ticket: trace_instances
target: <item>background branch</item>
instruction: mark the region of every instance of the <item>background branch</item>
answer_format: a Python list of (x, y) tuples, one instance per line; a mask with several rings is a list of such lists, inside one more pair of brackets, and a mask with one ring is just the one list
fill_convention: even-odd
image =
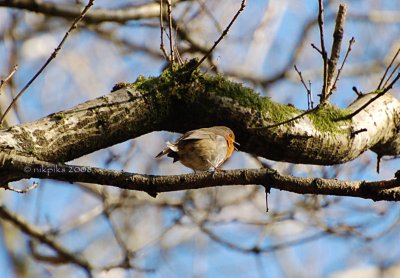
[(333, 92), (334, 88), (334, 82), (336, 71), (337, 64), (339, 59), (344, 30), (344, 26), (347, 10), (347, 6), (340, 3), (337, 14), (335, 29), (333, 35), (333, 41), (331, 51), (331, 55), (328, 61), (327, 75), (326, 92), (325, 100), (327, 100)]

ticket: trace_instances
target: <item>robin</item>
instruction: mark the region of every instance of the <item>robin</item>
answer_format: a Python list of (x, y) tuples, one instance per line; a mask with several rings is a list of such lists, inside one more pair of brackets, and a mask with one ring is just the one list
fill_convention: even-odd
[(235, 136), (233, 132), (230, 128), (223, 126), (213, 126), (215, 127), (202, 128), (186, 132), (174, 143), (166, 142), (167, 147), (160, 152), (155, 158), (163, 157), (166, 153), (168, 157), (172, 157), (174, 162), (179, 161), (184, 165), (196, 171), (208, 171), (212, 166), (215, 170), (219, 170), (220, 166), (230, 157), (233, 151), (237, 149), (234, 144), (240, 145), (235, 140)]

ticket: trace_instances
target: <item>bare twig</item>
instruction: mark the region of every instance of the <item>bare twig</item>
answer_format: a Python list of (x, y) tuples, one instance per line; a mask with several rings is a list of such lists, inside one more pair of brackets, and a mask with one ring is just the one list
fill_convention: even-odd
[(3, 114), (0, 119), (0, 125), (2, 124), (6, 116), (13, 106), (17, 101), (25, 92), (36, 79), (44, 70), (50, 63), (53, 59), (55, 59), (65, 42), (68, 37), (73, 30), (77, 28), (78, 23), (82, 20), (87, 13), (94, 2), (94, 0), (89, 0), (88, 4), (85, 7), (79, 16), (74, 21), (71, 26), (65, 34), (63, 38), (57, 47), (52, 53), (48, 59), (44, 64), (38, 71), (29, 81), (18, 94), (14, 97), (12, 101)]
[(311, 92), (311, 84), (309, 81), (310, 88), (308, 88), (303, 79), (302, 74), (298, 69), (296, 65), (294, 65), (294, 68), (298, 74), (302, 83), (305, 88), (307, 92), (308, 109), (308, 110), (312, 108), (313, 108)]
[(320, 98), (320, 102), (321, 104), (325, 102), (326, 98), (327, 78), (328, 61), (327, 54), (325, 46), (324, 37), (324, 13), (323, 0), (319, 0), (319, 6), (318, 23), (320, 34), (320, 42), (321, 48), (320, 52), (322, 56), (323, 60), (323, 85)]
[[(396, 59), (400, 52), (400, 48), (399, 48), (393, 58), (388, 66), (385, 71), (384, 74), (381, 79), (379, 84), (378, 85), (377, 90), (381, 89), (381, 87), (383, 83), (386, 76), (386, 75)], [(387, 82), (390, 78), (390, 76), (387, 81), (386, 80), (385, 85)]]
[(399, 62), (392, 71), (389, 76), (385, 82), (383, 87), (386, 87), (387, 84), (394, 74), (399, 68), (400, 66), (400, 62)]
[(236, 20), (239, 15), (244, 9), (246, 5), (246, 0), (242, 0), (241, 5), (239, 9), (228, 25), (217, 40), (218, 41), (215, 41), (213, 46), (210, 49), (202, 58), (198, 63), (196, 66), (196, 68), (200, 66), (208, 57), (220, 42), (227, 34), (229, 30), (233, 24)]
[(380, 171), (380, 164), (382, 156), (383, 155), (377, 154), (377, 160), (376, 171), (379, 175)]
[(5, 206), (0, 206), (0, 215), (3, 220), (10, 222), (14, 225), (18, 227), (22, 232), (41, 242), (45, 244), (55, 251), (60, 257), (64, 258), (65, 262), (70, 262), (80, 266), (87, 272), (91, 278), (91, 270), (92, 268), (89, 262), (83, 257), (77, 254), (72, 253), (72, 252), (63, 246), (57, 241), (53, 237), (52, 235), (48, 233), (43, 231), (36, 226), (30, 223), (19, 215), (16, 214), (7, 209)]
[(170, 61), (169, 57), (165, 49), (164, 44), (164, 32), (163, 13), (164, 15), (163, 8), (163, 0), (160, 0), (160, 48), (165, 58), (169, 63)]
[(313, 43), (311, 43), (312, 48), (314, 48), (317, 52), (321, 54), (322, 57), (323, 55), (323, 54), (321, 50)]
[(172, 33), (173, 29), (172, 22), (172, 7), (171, 0), (167, 0), (167, 8), (169, 27), (169, 31), (170, 49), (170, 62), (173, 66), (175, 60), (174, 56), (173, 39)]
[(11, 78), (15, 73), (18, 67), (18, 65), (15, 65), (9, 74), (5, 77), (0, 80), (0, 95), (1, 93), (1, 89), (3, 85), (11, 79)]
[(312, 91), (311, 81), (310, 80), (308, 81), (309, 85), (309, 96), (308, 94), (310, 106), (309, 109), (313, 109), (314, 108), (314, 104), (313, 100)]
[(365, 128), (361, 128), (363, 129), (356, 130), (351, 132), (350, 136), (352, 137), (350, 138), (354, 138), (357, 134), (363, 133), (361, 132), (365, 132), (369, 131)]
[(336, 77), (328, 96), (330, 96), (332, 93), (336, 88), (337, 81), (338, 81), (342, 70), (350, 52), (352, 49), (352, 44), (356, 43), (354, 37), (352, 37), (349, 42), (348, 48), (343, 61), (339, 69), (338, 70)]
[(18, 189), (11, 187), (8, 185), (7, 185), (3, 187), (4, 189), (12, 191), (18, 193), (26, 193), (36, 188), (39, 184), (39, 183), (35, 181), (36, 182), (33, 182), (32, 186), (30, 186), (26, 188), (22, 189)]
[(271, 187), (265, 185), (264, 188), (265, 186), (265, 191), (266, 207), (266, 212), (269, 212), (269, 206), (268, 197), (270, 193)]
[(327, 77), (326, 82), (325, 100), (326, 102), (334, 89), (335, 89), (334, 84), (334, 75), (336, 71), (336, 67), (339, 59), (341, 47), (343, 36), (343, 32), (345, 20), (347, 9), (346, 5), (341, 4), (339, 7), (336, 19), (335, 29), (333, 35), (333, 40), (330, 58), (328, 60)]
[(393, 85), (400, 79), (400, 72), (399, 72), (392, 82), (385, 88), (380, 90), (382, 91), (378, 93), (377, 92), (376, 96), (371, 99), (355, 111), (344, 118), (349, 119), (350, 119), (356, 115), (368, 106), (377, 99), (383, 95), (391, 89), (392, 89)]
[(352, 89), (357, 95), (358, 97), (363, 96), (363, 93), (356, 88), (358, 87), (353, 86)]
[(178, 65), (182, 66), (184, 63), (183, 59), (182, 58), (176, 45), (175, 43), (174, 50), (174, 54), (176, 58)]

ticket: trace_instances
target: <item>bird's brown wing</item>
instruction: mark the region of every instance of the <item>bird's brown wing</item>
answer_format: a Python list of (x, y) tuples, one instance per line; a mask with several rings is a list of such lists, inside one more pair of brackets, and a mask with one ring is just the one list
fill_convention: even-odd
[(190, 131), (186, 133), (180, 138), (176, 141), (187, 140), (191, 140), (208, 139), (212, 139), (212, 140), (216, 139), (216, 134), (207, 130), (210, 128), (201, 128), (203, 129), (199, 129), (192, 131)]

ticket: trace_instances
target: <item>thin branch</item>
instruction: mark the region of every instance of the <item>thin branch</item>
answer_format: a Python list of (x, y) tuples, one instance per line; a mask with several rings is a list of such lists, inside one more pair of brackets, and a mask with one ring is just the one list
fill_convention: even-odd
[(369, 130), (365, 128), (361, 128), (363, 129), (356, 130), (351, 132), (350, 136), (352, 137), (350, 138), (353, 138), (358, 134), (365, 132), (366, 132)]
[(400, 66), (400, 61), (392, 71), (391, 73), (385, 82), (383, 87), (386, 87), (387, 84), (394, 74), (399, 68)]
[[(381, 89), (381, 87), (383, 83), (386, 76), (386, 75), (394, 62), (399, 54), (400, 52), (400, 48), (399, 48), (393, 58), (388, 66), (385, 71), (378, 85), (377, 90)], [(391, 78), (389, 77), (387, 81), (386, 82)]]
[(310, 80), (308, 81), (309, 85), (309, 101), (310, 105), (309, 109), (313, 109), (314, 108), (314, 104), (313, 100), (312, 89), (311, 82)]
[(327, 79), (328, 61), (327, 54), (325, 46), (324, 37), (324, 11), (323, 0), (319, 0), (318, 2), (319, 4), (318, 23), (320, 34), (320, 40), (321, 50), (320, 52), (322, 56), (323, 60), (323, 85), (321, 93), (320, 102), (322, 104), (325, 102), (326, 98)]
[(15, 73), (18, 67), (18, 65), (15, 65), (9, 74), (5, 77), (0, 80), (0, 93), (1, 95), (1, 90), (2, 86), (10, 80)]
[(233, 24), (236, 20), (239, 15), (244, 9), (246, 5), (246, 0), (242, 0), (241, 5), (239, 9), (228, 25), (222, 33), (218, 40), (214, 42), (214, 44), (210, 49), (202, 58), (197, 64), (195, 68), (199, 67), (208, 57), (220, 42), (227, 34), (229, 30)]
[(170, 63), (173, 65), (175, 61), (174, 49), (173, 46), (173, 38), (172, 33), (173, 29), (172, 22), (172, 7), (171, 0), (167, 0), (167, 8), (169, 27), (169, 31), (170, 49)]
[(72, 182), (85, 182), (118, 187), (122, 189), (135, 190), (151, 193), (166, 192), (241, 184), (246, 185), (254, 184), (262, 185), (266, 184), (272, 188), (303, 194), (314, 194), (357, 197), (378, 200), (400, 201), (400, 194), (394, 194), (400, 186), (400, 179), (371, 182), (357, 181), (341, 181), (336, 179), (306, 178), (280, 174), (276, 171), (267, 168), (223, 171), (213, 172), (205, 172), (197, 174), (172, 175), (164, 176), (143, 175), (139, 174), (93, 167), (80, 166), (51, 163), (16, 155), (9, 155), (3, 154), (4, 165), (3, 169), (23, 174), (23, 178), (33, 177), (51, 179)]
[(322, 55), (320, 56), (323, 56), (323, 54), (321, 50), (313, 43), (311, 43), (312, 48), (313, 48), (318, 52)]
[(360, 112), (367, 107), (373, 102), (377, 99), (382, 96), (391, 89), (392, 89), (393, 85), (400, 79), (400, 72), (399, 72), (392, 82), (385, 88), (380, 90), (382, 91), (378, 93), (377, 92), (376, 96), (371, 99), (359, 108), (352, 113), (346, 116), (345, 119), (350, 119), (352, 118)]
[(12, 212), (5, 207), (1, 205), (0, 208), (0, 218), (11, 223), (16, 226), (24, 233), (36, 239), (45, 244), (55, 251), (60, 257), (64, 258), (66, 262), (70, 262), (74, 264), (78, 265), (84, 269), (88, 274), (91, 278), (91, 266), (89, 262), (84, 258), (80, 255), (71, 253), (71, 252), (54, 239), (52, 235), (41, 230), (21, 217), (21, 216)]
[(20, 194), (26, 193), (36, 188), (39, 184), (38, 182), (34, 181), (32, 185), (33, 186), (26, 187), (28, 188), (21, 189), (17, 189), (9, 186), (8, 184), (3, 187), (4, 189), (12, 191), (18, 193), (22, 193)]
[(303, 85), (307, 92), (308, 109), (309, 110), (313, 108), (311, 92), (311, 85), (309, 81), (310, 88), (308, 88), (303, 79), (302, 74), (298, 69), (296, 65), (294, 65), (294, 68), (295, 70), (298, 74)]
[(363, 93), (356, 88), (358, 87), (353, 86), (352, 89), (357, 95), (359, 97), (363, 96)]
[(338, 10), (336, 20), (335, 29), (333, 35), (333, 40), (330, 58), (329, 58), (328, 62), (326, 91), (325, 94), (325, 100), (326, 102), (334, 89), (335, 89), (334, 84), (334, 75), (336, 71), (336, 67), (339, 59), (341, 47), (343, 36), (345, 19), (347, 11), (347, 5), (340, 4)]
[(354, 37), (352, 37), (349, 42), (348, 48), (346, 52), (345, 57), (339, 69), (338, 70), (335, 80), (331, 89), (329, 92), (328, 98), (332, 93), (332, 91), (336, 89), (336, 87), (337, 81), (338, 81), (343, 68), (347, 60), (349, 54), (352, 49), (351, 47), (355, 42), (355, 41)]
[(90, 8), (93, 4), (95, 0), (89, 0), (88, 4), (85, 7), (79, 16), (74, 21), (69, 29), (65, 34), (63, 38), (60, 43), (50, 56), (48, 59), (35, 75), (33, 76), (20, 92), (14, 97), (12, 101), (3, 114), (0, 119), (0, 125), (2, 124), (6, 116), (13, 106), (17, 101), (25, 92), (36, 79), (44, 70), (50, 63), (53, 59), (55, 59), (65, 42), (68, 37), (73, 30), (77, 28), (78, 23), (82, 20), (89, 10)]
[(219, 236), (213, 232), (204, 225), (198, 225), (202, 232), (208, 236), (213, 240), (221, 245), (233, 250), (245, 253), (252, 253), (256, 254), (263, 253), (273, 252), (294, 246), (300, 245), (308, 242), (313, 241), (327, 235), (327, 232), (319, 232), (315, 234), (309, 236), (305, 236), (300, 238), (287, 241), (280, 243), (278, 243), (264, 247), (255, 246), (251, 247), (244, 247), (232, 242), (228, 240), (224, 237)]
[(164, 33), (163, 12), (163, 0), (160, 0), (160, 48), (166, 60), (170, 63), (170, 60), (168, 55), (165, 49), (164, 44)]

